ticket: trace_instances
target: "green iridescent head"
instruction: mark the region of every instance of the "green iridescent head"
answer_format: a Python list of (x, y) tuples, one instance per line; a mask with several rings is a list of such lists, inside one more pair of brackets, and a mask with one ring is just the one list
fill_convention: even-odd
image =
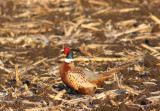
[(68, 63), (72, 62), (73, 60), (74, 62), (73, 54), (73, 50), (68, 48), (69, 47), (65, 47), (64, 50), (64, 54), (65, 52), (66, 57), (64, 61)]
[(68, 54), (66, 56), (67, 59), (74, 59), (73, 55), (73, 51), (71, 49)]

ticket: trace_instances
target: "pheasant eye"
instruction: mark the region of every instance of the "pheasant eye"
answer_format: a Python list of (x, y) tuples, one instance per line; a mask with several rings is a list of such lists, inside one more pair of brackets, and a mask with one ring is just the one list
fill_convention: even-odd
[(69, 53), (70, 49), (67, 47), (65, 47), (64, 50), (65, 55), (67, 55)]

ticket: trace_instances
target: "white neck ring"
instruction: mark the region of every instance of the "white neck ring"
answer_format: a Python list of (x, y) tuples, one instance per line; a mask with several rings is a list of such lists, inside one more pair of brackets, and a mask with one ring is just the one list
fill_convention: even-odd
[(64, 60), (66, 63), (70, 63), (75, 60), (73, 59), (69, 59), (65, 58)]

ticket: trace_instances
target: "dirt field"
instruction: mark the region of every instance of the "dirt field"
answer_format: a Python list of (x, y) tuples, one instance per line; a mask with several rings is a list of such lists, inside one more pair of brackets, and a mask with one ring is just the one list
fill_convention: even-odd
[[(137, 111), (141, 110), (148, 111), (160, 111), (160, 0), (0, 0), (0, 110), (9, 111), (19, 111), (23, 110), (28, 111), (46, 111), (65, 110), (70, 111), (74, 110), (85, 111), (91, 110), (100, 111)], [(91, 95), (81, 96), (74, 94), (64, 85), (58, 73), (59, 66), (65, 57), (62, 51), (63, 47), (68, 47), (80, 50), (80, 52), (74, 53), (75, 61), (75, 65), (81, 67), (91, 70), (97, 73), (102, 73), (107, 70), (114, 68), (122, 64), (132, 61), (138, 61), (138, 64), (133, 65), (116, 73), (109, 77), (95, 93)]]

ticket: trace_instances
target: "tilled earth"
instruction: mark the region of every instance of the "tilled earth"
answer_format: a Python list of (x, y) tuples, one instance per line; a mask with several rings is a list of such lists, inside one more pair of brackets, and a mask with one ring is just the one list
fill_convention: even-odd
[[(90, 110), (103, 111), (107, 110), (132, 111), (138, 110), (153, 111), (160, 111), (160, 31), (160, 0), (75, 0), (7, 0), (0, 0), (0, 110), (23, 110), (28, 111), (39, 110), (43, 111), (62, 110)], [(79, 50), (79, 52), (74, 53), (75, 61), (75, 65), (81, 67), (94, 71), (96, 73), (102, 73), (125, 63), (133, 61), (138, 61), (138, 63), (122, 70), (111, 76), (103, 83), (101, 87), (96, 90), (95, 94), (89, 95), (81, 95), (73, 94), (63, 83), (58, 73), (59, 66), (65, 57), (62, 50), (65, 46)], [(87, 60), (83, 58), (89, 58)]]

